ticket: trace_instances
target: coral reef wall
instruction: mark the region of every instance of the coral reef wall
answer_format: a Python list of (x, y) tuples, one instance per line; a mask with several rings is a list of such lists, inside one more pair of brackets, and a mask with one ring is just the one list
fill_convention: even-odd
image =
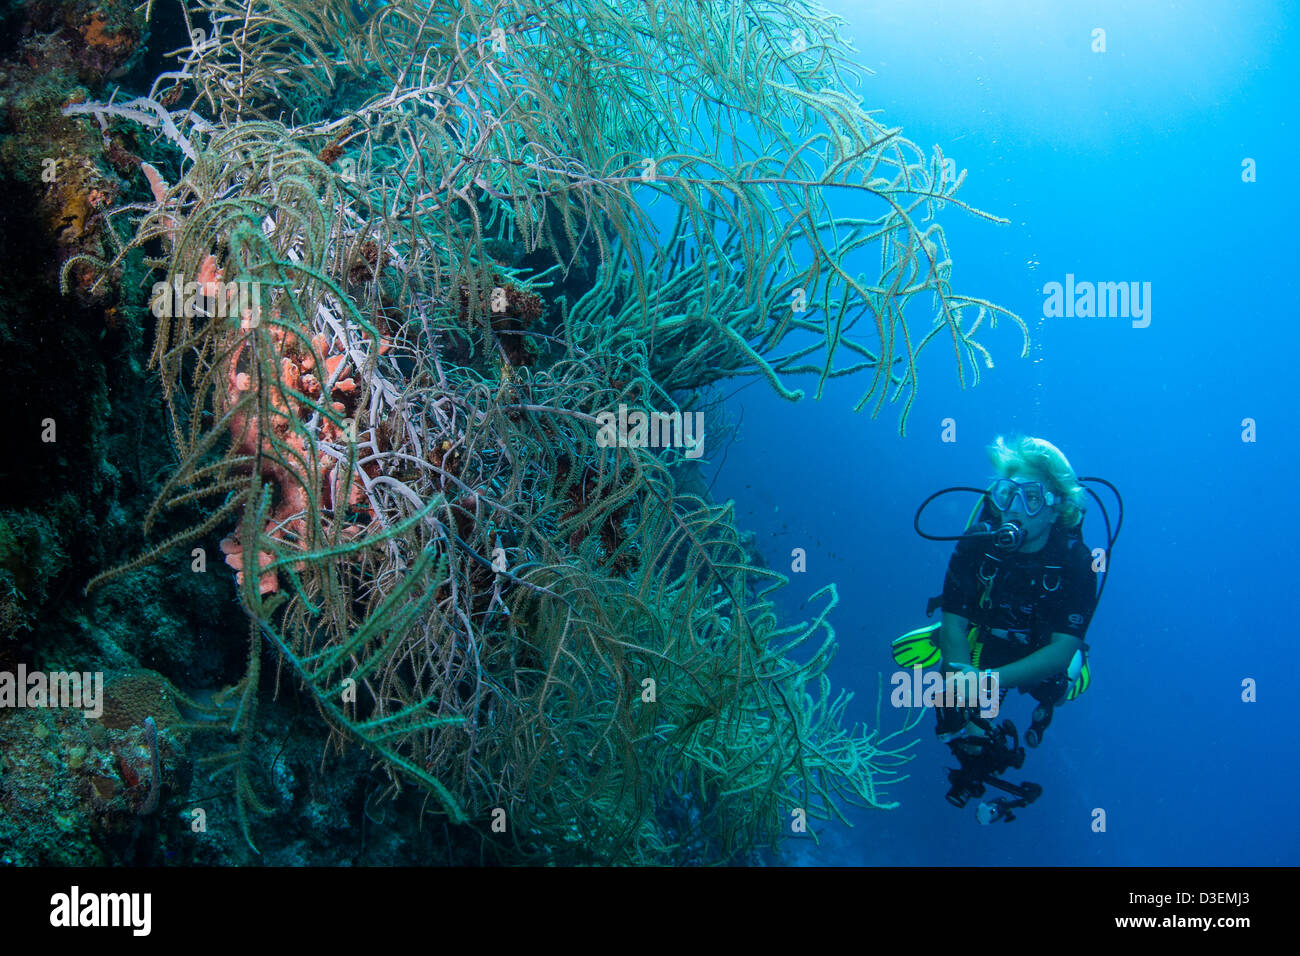
[[(105, 712), (1, 711), (0, 828), (17, 863), (746, 862), (789, 832), (791, 815), (835, 820), (846, 803), (890, 808), (882, 789), (908, 759), (907, 730), (844, 726), (848, 695), (828, 685), (835, 587), (824, 588), (811, 622), (780, 622), (770, 596), (785, 580), (756, 561), (729, 504), (710, 501), (697, 467), (718, 453), (716, 385), (755, 376), (792, 401), (836, 375), (862, 380), (861, 410), (898, 402), (904, 427), (922, 350), (948, 341), (963, 383), (992, 361), (973, 335), (1007, 311), (954, 291), (939, 210), (965, 209), (941, 151), (927, 154), (863, 110), (836, 21), (803, 0), (722, 3), (244, 2), (208, 1), (144, 6), (29, 3), (8, 10), (12, 37), (1, 68), (4, 248), (12, 265), (0, 280), (3, 398), (18, 410), (17, 451), (0, 465), (0, 667), (103, 672)], [(876, 219), (836, 216), (836, 196), (874, 203)]]

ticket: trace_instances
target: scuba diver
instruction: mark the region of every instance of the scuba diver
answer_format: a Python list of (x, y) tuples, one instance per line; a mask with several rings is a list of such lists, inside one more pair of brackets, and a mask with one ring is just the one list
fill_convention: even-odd
[[(1023, 742), (1037, 748), (1052, 720), (1055, 707), (1078, 696), (1090, 683), (1085, 637), (1100, 594), (1096, 573), (1104, 571), (1123, 520), (1122, 500), (1113, 485), (1101, 478), (1078, 478), (1061, 450), (1041, 438), (1024, 437), (1008, 442), (999, 436), (988, 450), (997, 475), (987, 489), (959, 487), (938, 491), (919, 506), (914, 523), (917, 533), (930, 540), (957, 541), (946, 572), (942, 594), (930, 600), (926, 616), (941, 608), (942, 621), (899, 637), (892, 646), (896, 662), (905, 667), (940, 667), (945, 677), (997, 672), (1000, 705), (1012, 688), (1038, 702)], [(1008, 769), (1022, 767), (1026, 755), (1012, 720), (995, 725), (975, 707), (939, 706), (935, 732), (960, 764), (949, 772), (948, 802), (962, 808), (992, 785), (1008, 795), (977, 806), (979, 823), (1015, 820), (1015, 811), (1038, 799), (1043, 789), (1033, 782), (1011, 783), (1000, 778)], [(956, 491), (972, 491), (982, 494), (963, 535), (937, 536), (920, 531), (920, 514), (933, 498)], [(1083, 541), (1081, 527), (1085, 512), (1085, 493), (1093, 495), (1105, 517), (1108, 548), (1096, 558)], [(1119, 503), (1119, 521), (1112, 536), (1109, 518), (1098, 496), (1081, 482), (1097, 482), (1111, 489)]]

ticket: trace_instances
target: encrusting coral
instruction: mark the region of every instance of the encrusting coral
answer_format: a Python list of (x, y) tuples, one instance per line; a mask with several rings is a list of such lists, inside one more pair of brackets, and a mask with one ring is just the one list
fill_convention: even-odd
[[(342, 514), (344, 537), (355, 537), (363, 531), (361, 523), (373, 517), (360, 474), (348, 472), (346, 464), (327, 453), (311, 458), (308, 438), (300, 432), (312, 427), (311, 405), (298, 401), (296, 394), (316, 402), (329, 390), (329, 408), (349, 423), (343, 427), (326, 418), (315, 418), (315, 446), (343, 438), (344, 427), (355, 429), (357, 385), (341, 346), (319, 333), (304, 343), (294, 333), (274, 326), (269, 331), (270, 344), (279, 361), (278, 374), (270, 386), (270, 415), (264, 420), (240, 400), (258, 388), (259, 364), (248, 361), (248, 345), (237, 332), (224, 364), (225, 392), (218, 391), (218, 411), (229, 413), (229, 427), (234, 440), (230, 453), (258, 462), (262, 478), (274, 483), (278, 491), (276, 505), (264, 533), (289, 548), (308, 546), (306, 511), (311, 498), (338, 520)], [(243, 549), (234, 536), (220, 542), (228, 564), (239, 571), (238, 580), (243, 583)], [(259, 590), (265, 594), (279, 589), (275, 573), (263, 571), (259, 579)], [(259, 568), (266, 568), (275, 560), (271, 551), (258, 553)], [(275, 454), (277, 444), (263, 429), (269, 427), (287, 453), (283, 458)], [(372, 462), (362, 466), (371, 479), (379, 476), (378, 465)], [(241, 331), (254, 319), (249, 316), (241, 319)], [(368, 432), (357, 440), (374, 441)], [(306, 491), (309, 485), (316, 491), (310, 497)]]

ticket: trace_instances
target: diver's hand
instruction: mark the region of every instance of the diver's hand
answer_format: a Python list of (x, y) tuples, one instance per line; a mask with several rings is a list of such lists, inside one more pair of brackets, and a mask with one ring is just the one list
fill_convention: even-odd
[(970, 664), (951, 662), (947, 664), (948, 670), (961, 674), (972, 673), (976, 675), (977, 680), (976, 684), (978, 691), (982, 692), (986, 690), (985, 685), (986, 681), (990, 685), (988, 689), (990, 693), (996, 693), (996, 684), (992, 683), (991, 675), (988, 677), (981, 676), (986, 672)]

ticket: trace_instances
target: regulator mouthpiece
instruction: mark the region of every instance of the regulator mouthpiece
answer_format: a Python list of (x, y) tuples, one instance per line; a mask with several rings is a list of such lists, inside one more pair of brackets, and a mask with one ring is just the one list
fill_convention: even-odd
[(997, 547), (1006, 550), (1018, 550), (1025, 541), (1023, 525), (1016, 521), (1008, 521), (1000, 526), (994, 533), (994, 542)]

